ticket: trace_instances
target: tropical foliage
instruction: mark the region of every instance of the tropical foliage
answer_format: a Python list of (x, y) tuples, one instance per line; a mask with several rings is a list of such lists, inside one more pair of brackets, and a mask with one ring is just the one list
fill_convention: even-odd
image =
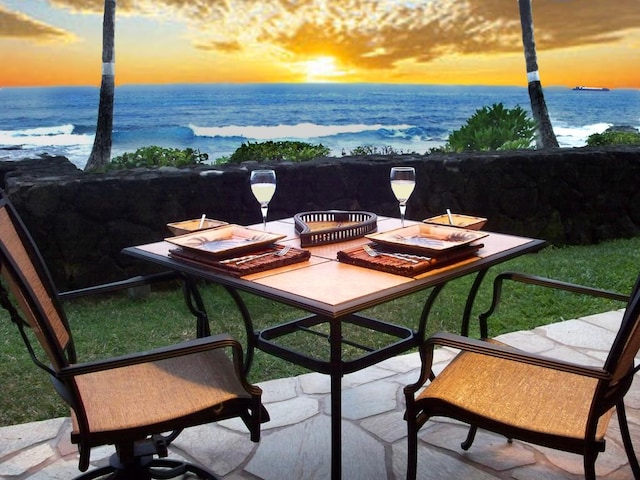
[(440, 150), (450, 152), (502, 150), (530, 148), (535, 136), (536, 124), (519, 105), (509, 110), (501, 102), (477, 110), (460, 129), (451, 133), (445, 146)]
[[(349, 155), (354, 156), (380, 155), (389, 155), (402, 154), (402, 151), (398, 151), (391, 146), (378, 147), (370, 145), (364, 145), (356, 147), (350, 151)], [(347, 155), (346, 154), (343, 150), (343, 155)]]
[(319, 157), (326, 156), (330, 153), (330, 149), (320, 144), (315, 145), (304, 142), (294, 141), (267, 141), (263, 142), (250, 142), (244, 143), (229, 157), (223, 160), (230, 163), (240, 163), (248, 161), (265, 162), (283, 161), (302, 162), (314, 159)]
[(619, 145), (640, 145), (640, 133), (635, 132), (608, 130), (607, 131), (590, 135), (587, 140), (587, 145), (590, 146)]
[(108, 170), (128, 169), (142, 167), (159, 167), (163, 166), (184, 167), (201, 164), (208, 160), (208, 154), (189, 148), (183, 150), (172, 148), (166, 148), (154, 146), (140, 148), (132, 153), (128, 152), (113, 158), (106, 168)]

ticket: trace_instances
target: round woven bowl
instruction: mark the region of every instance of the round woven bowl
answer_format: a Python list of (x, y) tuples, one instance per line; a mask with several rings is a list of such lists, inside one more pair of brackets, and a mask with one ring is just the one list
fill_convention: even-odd
[(204, 220), (202, 227), (200, 227), (201, 219), (195, 219), (178, 222), (170, 223), (166, 225), (175, 236), (190, 233), (197, 231), (205, 230), (219, 227), (227, 224), (227, 222), (217, 220), (207, 219)]
[(461, 214), (456, 214), (452, 213), (451, 216), (454, 223), (450, 224), (449, 215), (445, 214), (425, 219), (424, 222), (434, 224), (452, 226), (474, 230), (480, 230), (486, 223), (488, 219), (484, 218)]

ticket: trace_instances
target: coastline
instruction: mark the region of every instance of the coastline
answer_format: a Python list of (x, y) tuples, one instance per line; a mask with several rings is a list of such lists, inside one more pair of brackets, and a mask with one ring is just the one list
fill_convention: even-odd
[[(531, 111), (527, 88), (491, 86), (452, 86), (365, 84), (264, 84), (234, 85), (186, 85), (121, 86), (116, 89), (113, 147), (113, 156), (151, 145), (180, 149), (191, 148), (207, 154), (211, 160), (230, 155), (245, 142), (291, 140), (324, 145), (338, 158), (358, 147), (390, 148), (397, 152), (422, 154), (444, 144), (452, 131), (460, 128), (477, 109), (500, 102), (510, 109), (517, 105)], [(0, 96), (4, 108), (0, 113), (0, 158), (12, 160), (48, 154), (65, 156), (80, 168), (84, 167), (92, 149), (97, 113), (97, 89), (90, 87), (56, 87), (32, 89), (3, 89)], [(605, 95), (585, 95), (565, 87), (547, 87), (545, 91), (546, 101), (559, 144), (564, 148), (584, 146), (589, 135), (602, 132), (614, 124), (640, 126), (640, 92), (615, 90)]]

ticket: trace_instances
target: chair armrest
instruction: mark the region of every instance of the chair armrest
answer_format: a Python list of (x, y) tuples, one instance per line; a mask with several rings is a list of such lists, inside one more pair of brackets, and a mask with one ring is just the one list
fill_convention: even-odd
[(79, 364), (75, 364), (62, 368), (57, 375), (60, 379), (106, 370), (123, 367), (131, 365), (152, 362), (187, 355), (220, 348), (232, 348), (234, 351), (234, 357), (238, 354), (238, 359), (242, 359), (242, 348), (239, 342), (226, 333), (218, 335), (199, 338), (168, 346), (142, 352), (138, 352)]
[(507, 271), (501, 273), (495, 277), (493, 284), (492, 302), (489, 308), (486, 312), (479, 314), (479, 319), (482, 337), (488, 337), (488, 319), (495, 311), (500, 303), (502, 291), (502, 287), (505, 280), (571, 292), (577, 294), (599, 297), (624, 302), (628, 302), (630, 296), (607, 290), (586, 286), (549, 278), (511, 271)]
[(142, 276), (137, 276), (121, 281), (103, 284), (80, 289), (63, 292), (58, 293), (58, 297), (62, 300), (77, 298), (92, 295), (107, 293), (130, 288), (179, 279), (182, 277), (176, 272), (170, 271), (154, 274)]
[(629, 300), (629, 295), (626, 295), (611, 291), (592, 287), (585, 286), (564, 281), (517, 272), (508, 271), (499, 274), (494, 282), (501, 282), (504, 280), (508, 280), (550, 288), (558, 289), (575, 293), (606, 298), (626, 302)]
[(492, 343), (482, 340), (475, 339), (454, 334), (444, 332), (432, 335), (425, 343), (428, 349), (436, 345), (446, 346), (482, 355), (487, 355), (546, 368), (562, 371), (573, 374), (605, 380), (611, 378), (610, 374), (606, 371), (599, 367), (577, 364), (523, 351), (507, 345)]
[(611, 374), (599, 367), (595, 367), (577, 364), (523, 351), (507, 345), (498, 344), (449, 333), (443, 332), (431, 335), (420, 348), (420, 354), (423, 361), (419, 380), (413, 384), (405, 387), (405, 394), (412, 394), (422, 387), (431, 373), (431, 365), (424, 362), (424, 358), (431, 358), (433, 350), (436, 345), (449, 347), (478, 354), (496, 357), (508, 360), (593, 378), (604, 380), (611, 379)]

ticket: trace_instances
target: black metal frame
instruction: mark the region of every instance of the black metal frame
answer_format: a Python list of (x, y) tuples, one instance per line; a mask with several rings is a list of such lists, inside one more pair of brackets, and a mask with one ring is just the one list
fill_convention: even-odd
[[(342, 376), (365, 368), (419, 346), (424, 342), (427, 323), (432, 308), (447, 282), (443, 282), (433, 287), (424, 305), (417, 330), (356, 314), (352, 314), (337, 318), (333, 318), (321, 315), (311, 315), (261, 330), (255, 330), (250, 312), (237, 290), (227, 284), (223, 286), (234, 300), (242, 315), (247, 335), (247, 343), (244, 368), (247, 375), (250, 370), (255, 348), (310, 370), (329, 375), (331, 388), (331, 442), (332, 448), (331, 479), (341, 479), (341, 450), (342, 446), (341, 429), (342, 396), (341, 385)], [(322, 337), (329, 341), (329, 361), (322, 360), (279, 344), (274, 340), (300, 331)], [(381, 348), (374, 348), (343, 338), (342, 327), (343, 322), (362, 328), (396, 337), (396, 341)], [(463, 335), (468, 335), (471, 312), (476, 296), (489, 267), (478, 272), (468, 294), (463, 315), (461, 330)], [(192, 296), (187, 298), (187, 303), (200, 322), (207, 318), (206, 309), (195, 281), (190, 280), (188, 291)], [(353, 346), (365, 352), (360, 356), (351, 360), (342, 360), (342, 345)], [(329, 334), (312, 330), (313, 326), (329, 324)], [(195, 309), (190, 302), (195, 302)]]
[[(75, 412), (80, 431), (72, 435), (72, 443), (78, 443), (80, 454), (79, 469), (84, 472), (89, 466), (90, 449), (105, 442), (85, 439), (85, 432), (89, 432), (86, 415), (73, 380), (74, 376), (143, 362), (156, 361), (217, 348), (231, 347), (236, 370), (241, 371), (242, 349), (238, 342), (226, 335), (211, 337), (206, 311), (195, 308), (190, 302), (192, 297), (196, 297), (196, 304), (203, 304), (192, 278), (174, 270), (145, 276), (137, 276), (124, 280), (61, 293), (56, 291), (52, 279), (41, 255), (22, 220), (2, 189), (0, 189), (0, 209), (5, 209), (37, 275), (40, 279), (68, 335), (68, 339), (65, 344), (59, 343), (54, 332), (32, 286), (4, 243), (0, 242), (0, 270), (5, 269), (11, 281), (15, 281), (34, 317), (41, 319), (37, 321), (39, 329), (51, 351), (52, 361), (57, 366), (49, 366), (39, 359), (25, 330), (30, 325), (20, 315), (2, 281), (0, 281), (0, 306), (9, 312), (10, 318), (17, 327), (28, 351), (35, 364), (49, 374), (56, 390)], [(150, 351), (86, 363), (78, 363), (69, 324), (61, 305), (62, 301), (91, 295), (115, 292), (120, 290), (172, 280), (183, 280), (184, 295), (188, 306), (197, 319), (197, 332), (199, 339)], [(110, 479), (126, 480), (167, 479), (191, 472), (203, 479), (217, 480), (213, 473), (204, 468), (180, 461), (166, 459), (169, 444), (183, 431), (176, 422), (171, 433), (150, 435), (137, 441), (116, 442), (116, 453), (111, 457), (109, 465), (80, 474), (75, 480), (87, 480), (106, 476)], [(260, 390), (245, 383), (245, 388), (250, 388), (252, 398), (227, 406), (228, 413), (216, 419), (239, 417), (247, 424), (253, 441), (259, 441), (261, 423), (269, 419), (268, 414), (260, 402)]]
[(504, 282), (509, 281), (570, 292), (580, 294), (604, 298), (624, 302), (629, 301), (629, 295), (622, 294), (608, 290), (596, 288), (544, 277), (513, 271), (505, 271), (495, 277), (493, 285), (492, 303), (487, 311), (479, 315), (479, 319), (481, 330), (481, 338), (488, 338), (488, 329), (487, 324), (488, 319), (495, 311), (498, 307), (501, 299)]
[[(415, 395), (426, 383), (434, 378), (431, 366), (434, 345), (447, 346), (464, 351), (494, 356), (599, 379), (601, 384), (598, 388), (604, 390), (603, 381), (611, 381), (611, 372), (604, 369), (579, 365), (555, 360), (542, 356), (518, 351), (510, 347), (479, 340), (458, 337), (441, 332), (432, 336), (421, 346), (420, 355), (423, 363), (419, 380), (404, 389), (407, 406), (406, 416), (408, 431), (408, 454), (407, 479), (415, 479), (417, 472), (417, 433), (431, 416), (449, 416), (470, 424), (470, 428), (466, 438), (460, 445), (464, 451), (471, 447), (478, 429), (478, 415), (458, 409), (455, 414), (445, 405), (432, 405), (429, 413), (416, 405)], [(624, 448), (635, 479), (640, 479), (640, 465), (636, 457), (626, 418), (624, 395), (629, 388), (634, 376), (640, 369), (638, 365), (621, 378), (617, 390), (612, 393), (612, 398), (605, 402), (602, 394), (595, 394), (603, 404), (593, 406), (589, 421), (590, 425), (584, 439), (569, 440), (565, 437), (529, 432), (502, 424), (498, 425), (485, 421), (481, 426), (507, 436), (509, 440), (518, 438), (552, 448), (584, 455), (585, 478), (595, 480), (595, 463), (598, 452), (605, 450), (604, 440), (595, 441), (595, 431), (599, 416), (615, 405)], [(633, 289), (634, 299), (630, 303), (630, 296), (611, 291), (514, 271), (507, 271), (499, 274), (494, 278), (492, 302), (487, 311), (479, 315), (482, 339), (488, 338), (488, 319), (499, 306), (505, 281), (509, 281), (604, 298), (628, 303), (626, 316), (640, 315), (640, 276)], [(612, 349), (625, 347), (626, 342), (618, 339), (621, 335), (620, 331)], [(633, 326), (623, 320), (622, 339)]]
[[(306, 368), (330, 375), (331, 395), (331, 478), (336, 480), (341, 478), (341, 422), (342, 410), (341, 379), (344, 374), (356, 371), (419, 346), (424, 340), (428, 318), (435, 301), (449, 281), (471, 274), (477, 274), (468, 293), (461, 325), (461, 334), (468, 335), (471, 311), (479, 289), (489, 269), (495, 265), (523, 254), (538, 251), (546, 245), (544, 241), (532, 240), (527, 246), (511, 249), (476, 265), (470, 264), (457, 271), (447, 271), (435, 280), (419, 281), (408, 289), (402, 286), (390, 290), (386, 297), (359, 301), (349, 307), (350, 313), (324, 313), (323, 307), (300, 299), (293, 295), (284, 295), (267, 287), (257, 286), (251, 281), (226, 275), (203, 268), (174, 260), (167, 256), (147, 252), (134, 247), (125, 248), (123, 252), (136, 258), (158, 264), (180, 272), (188, 277), (223, 286), (232, 297), (242, 315), (247, 335), (247, 342), (244, 368), (247, 374), (250, 370), (255, 348)], [(425, 302), (417, 330), (402, 327), (386, 322), (369, 318), (355, 313), (368, 307), (429, 288), (431, 292)], [(257, 331), (254, 328), (250, 312), (239, 295), (238, 291), (244, 291), (309, 311), (312, 315)], [(365, 353), (356, 359), (346, 361), (342, 359), (342, 345), (351, 343), (343, 337), (342, 322), (350, 323), (362, 328), (370, 328), (397, 338), (395, 342), (374, 351), (369, 351), (367, 346), (361, 346)], [(297, 331), (309, 332), (309, 327), (328, 323), (329, 361), (321, 360), (288, 348), (275, 342), (278, 338)], [(205, 306), (194, 282), (192, 292), (197, 311), (206, 314)]]
[[(154, 435), (132, 445), (132, 453), (127, 462), (123, 463), (123, 459), (128, 457), (119, 450), (110, 457), (108, 465), (89, 471), (74, 478), (74, 480), (91, 480), (103, 477), (107, 480), (138, 480), (169, 479), (190, 473), (203, 480), (219, 480), (214, 474), (206, 469), (187, 462), (165, 458), (168, 454), (168, 447), (181, 431), (176, 431), (166, 436), (162, 435)], [(161, 458), (154, 458), (157, 454)]]

